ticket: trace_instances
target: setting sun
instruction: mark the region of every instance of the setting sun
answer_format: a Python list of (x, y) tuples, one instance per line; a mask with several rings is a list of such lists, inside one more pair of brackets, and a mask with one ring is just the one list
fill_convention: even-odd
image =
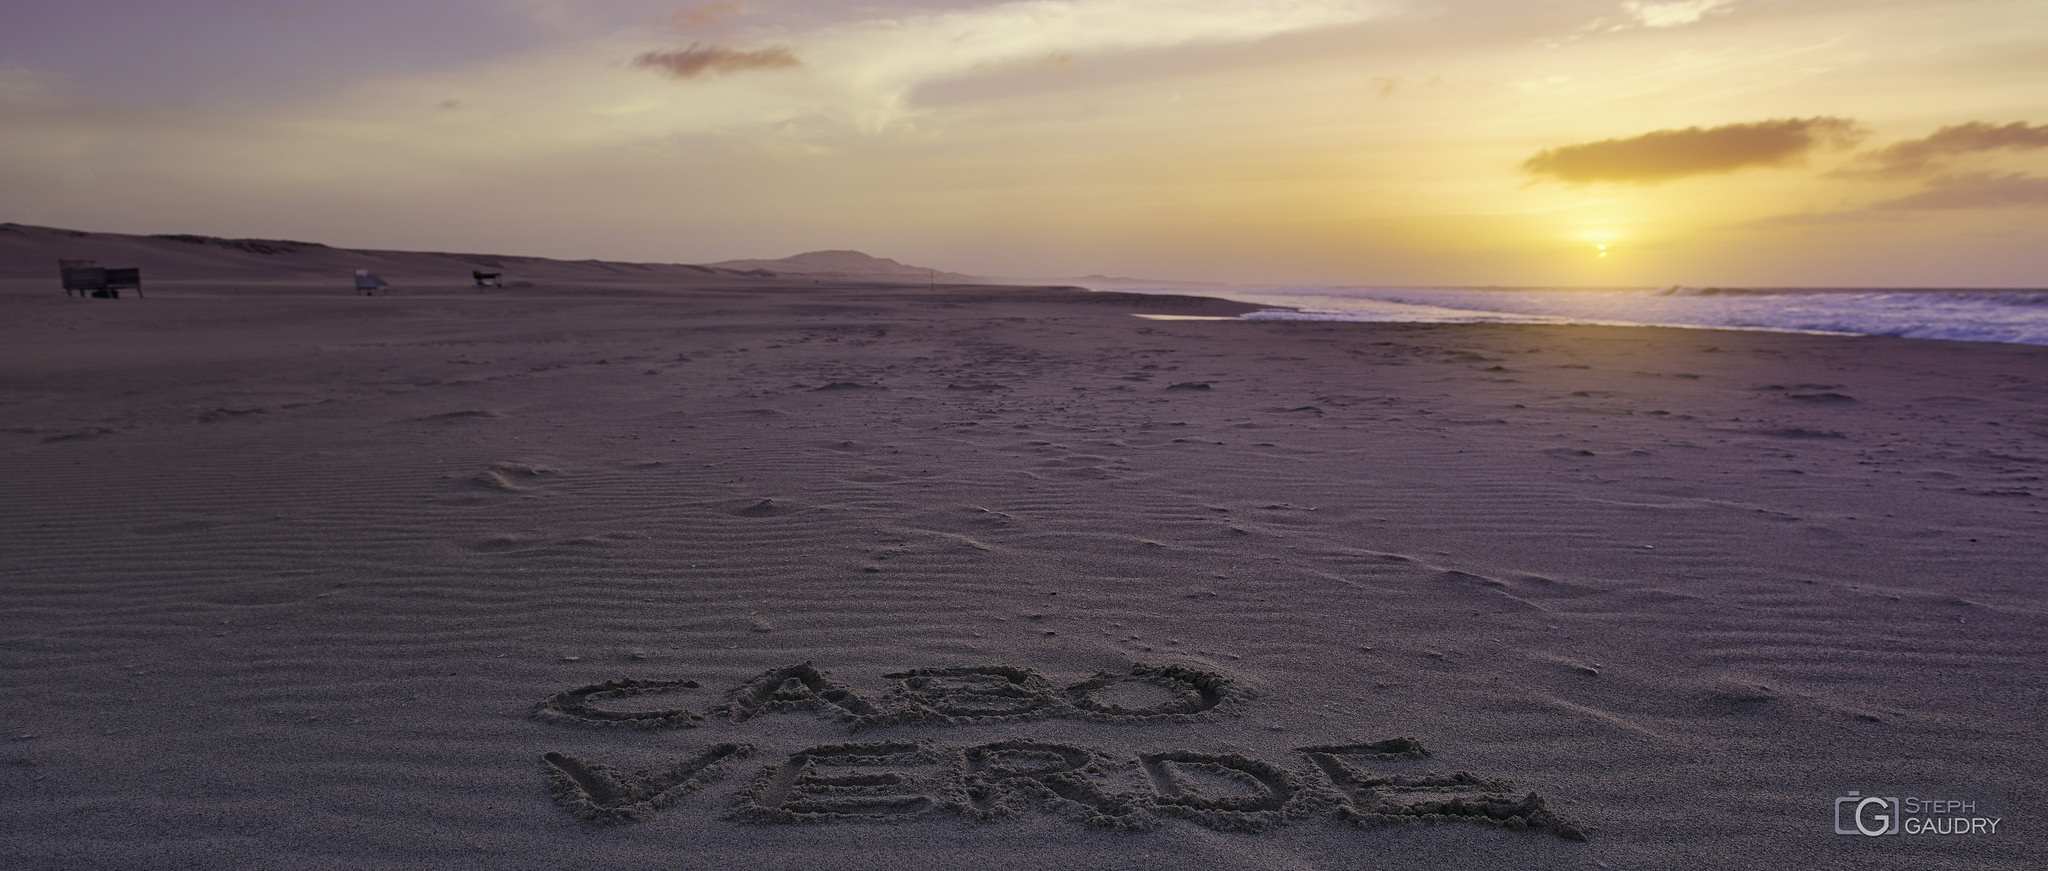
[[(2048, 266), (2035, 242), (2048, 227), (2048, 142), (2038, 41), (2047, 30), (2037, 2), (1985, 0), (1959, 15), (1950, 5), (1767, 4), (1740, 0), (1534, 4), (1463, 0), (1437, 6), (1384, 0), (1230, 3), (1205, 0), (922, 0), (881, 15), (858, 5), (617, 0), (482, 4), (460, 16), (432, 4), (281, 4), (299, 11), (244, 16), (139, 5), (122, 15), (100, 0), (19, 9), (0, 48), (0, 197), (16, 222), (118, 231), (290, 236), (364, 247), (515, 250), (559, 256), (690, 263), (848, 246), (976, 275), (1051, 276), (1103, 273), (1230, 281), (1537, 285), (1582, 280), (1571, 260), (1540, 256), (1544, 227), (1591, 225), (1576, 241), (1614, 245), (1613, 226), (1656, 234), (1602, 279), (1619, 283), (2033, 286)], [(1959, 245), (1867, 244), (1871, 236), (1967, 241)], [(265, 53), (278, 44), (304, 47), (284, 66)]]

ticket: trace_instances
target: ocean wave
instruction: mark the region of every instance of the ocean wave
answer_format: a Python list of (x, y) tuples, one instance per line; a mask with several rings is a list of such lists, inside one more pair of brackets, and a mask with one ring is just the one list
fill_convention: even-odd
[(1659, 296), (1678, 296), (1682, 297), (1701, 296), (1761, 296), (1780, 295), (1789, 291), (1774, 289), (1761, 289), (1710, 287), (1698, 288), (1679, 285), (1674, 285), (1654, 293)]
[(1689, 287), (1681, 285), (1650, 289), (1353, 287), (1289, 285), (1185, 290), (1269, 306), (1246, 319), (1451, 323), (1523, 323), (1669, 327), (1815, 333), (2048, 345), (2048, 291)]

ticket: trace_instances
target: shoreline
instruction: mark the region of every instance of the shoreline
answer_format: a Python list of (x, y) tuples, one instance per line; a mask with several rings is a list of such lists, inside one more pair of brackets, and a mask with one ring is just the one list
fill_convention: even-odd
[[(739, 285), (715, 281), (699, 286), (676, 286), (657, 281), (622, 279), (611, 283), (581, 282), (569, 286), (532, 284), (484, 289), (453, 283), (395, 288), (379, 295), (422, 301), (570, 298), (660, 299), (704, 292), (716, 295), (813, 291), (836, 293), (860, 291), (950, 294), (946, 301), (1018, 303), (1045, 300), (1045, 294), (1078, 293), (1132, 306), (1134, 316), (1164, 320), (1197, 319), (1400, 326), (1502, 326), (1776, 334), (1975, 345), (2043, 346), (2024, 342), (1937, 338), (1789, 328), (1637, 323), (1595, 320), (1560, 322), (1354, 320), (1314, 317), (1242, 318), (1245, 314), (1302, 312), (1299, 307), (1191, 293), (1158, 293), (1051, 284), (940, 284), (933, 290), (914, 284), (812, 280), (791, 276)], [(255, 299), (299, 300), (363, 298), (362, 293), (328, 282), (250, 279), (235, 281), (192, 279), (151, 283), (164, 300)], [(0, 298), (64, 297), (53, 281), (37, 279), (0, 279)], [(1212, 312), (1201, 315), (1175, 314), (1191, 308)], [(89, 301), (98, 304), (129, 302), (126, 297), (118, 301)], [(72, 303), (89, 302), (69, 297)], [(999, 299), (982, 299), (988, 293)]]
[(1252, 315), (1258, 318), (1344, 322), (1536, 323), (1780, 331), (2048, 345), (2048, 321), (2040, 314), (2048, 293), (2030, 290), (1929, 291), (1916, 289), (1762, 290), (1688, 292), (1554, 288), (1378, 288), (1322, 286), (1240, 287), (1218, 291), (1222, 297), (1288, 310), (1282, 313)]

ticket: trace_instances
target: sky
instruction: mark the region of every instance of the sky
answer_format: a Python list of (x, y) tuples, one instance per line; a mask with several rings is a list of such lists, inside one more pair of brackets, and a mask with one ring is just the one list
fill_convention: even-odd
[(797, 0), (68, 0), (11, 4), (0, 37), (0, 220), (87, 230), (300, 239), (347, 247), (486, 252), (658, 262), (706, 262), (845, 248), (970, 274), (1043, 277), (1103, 274), (1212, 282), (1443, 285), (2048, 287), (2048, 0), (1228, 0), (958, 0), (864, 4)]

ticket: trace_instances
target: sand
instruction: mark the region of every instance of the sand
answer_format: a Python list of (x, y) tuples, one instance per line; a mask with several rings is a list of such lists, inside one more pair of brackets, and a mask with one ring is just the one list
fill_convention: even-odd
[[(0, 683), (0, 851), (8, 868), (2025, 868), (2042, 854), (2045, 603), (2041, 551), (2048, 442), (2048, 348), (1716, 331), (1489, 325), (1391, 325), (1143, 319), (1139, 313), (1229, 318), (1237, 303), (1026, 288), (852, 286), (714, 276), (548, 282), (485, 292), (423, 285), (365, 299), (339, 283), (240, 275), (154, 284), (147, 300), (69, 300), (33, 276), (0, 287)], [(1994, 837), (1835, 836), (1834, 801), (1848, 792), (2003, 792), (2008, 831)]]

